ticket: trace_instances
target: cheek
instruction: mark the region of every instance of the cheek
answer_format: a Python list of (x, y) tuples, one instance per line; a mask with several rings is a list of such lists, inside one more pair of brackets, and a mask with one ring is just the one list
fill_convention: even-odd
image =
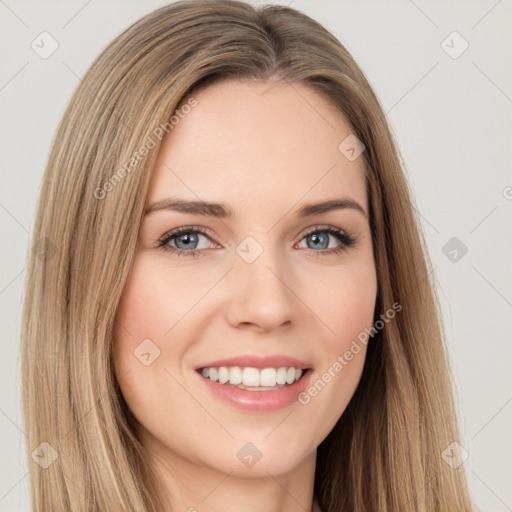
[(161, 419), (165, 419), (165, 412), (162, 404), (168, 402), (173, 385), (172, 377), (165, 370), (175, 373), (169, 361), (180, 361), (184, 347), (179, 344), (170, 344), (167, 334), (184, 314), (176, 310), (183, 296), (180, 292), (181, 288), (163, 277), (163, 269), (147, 261), (139, 254), (135, 259), (118, 307), (115, 319), (112, 352), (115, 374), (124, 397), (131, 411), (141, 426), (151, 425), (151, 418), (155, 415), (155, 411), (160, 411)]
[(148, 265), (144, 257), (136, 257), (131, 272), (120, 301), (116, 316), (115, 337), (115, 346), (119, 356), (124, 352), (130, 353), (145, 339), (151, 339), (157, 346), (161, 346), (166, 334), (170, 331), (186, 311), (188, 301), (186, 295), (187, 288), (182, 286), (179, 279), (174, 278), (170, 280), (165, 278), (165, 270), (157, 265)]
[(371, 326), (373, 322), (374, 312), (376, 297), (376, 284), (366, 279), (361, 281), (354, 279), (347, 279), (338, 285), (326, 302), (326, 306), (322, 310), (325, 315), (325, 323), (329, 326), (332, 335), (331, 338), (341, 349), (348, 342), (356, 337), (362, 331), (366, 328)]
[(361, 332), (372, 325), (377, 292), (377, 280), (375, 267), (372, 258), (361, 258), (357, 263), (339, 267), (317, 275), (314, 288), (309, 285), (307, 295), (311, 309), (316, 313), (326, 327), (325, 341), (330, 350), (341, 350), (353, 340)]
[(368, 340), (368, 333), (373, 324), (377, 287), (376, 271), (372, 258), (360, 258), (357, 263), (343, 268), (331, 273), (322, 274), (322, 278), (316, 281), (314, 292), (309, 295), (313, 311), (318, 311), (318, 315), (326, 327), (322, 345), (322, 362), (316, 370), (311, 387), (306, 390), (301, 403), (306, 404), (313, 403), (319, 415), (326, 419), (326, 425), (334, 425), (348, 404), (359, 382), (364, 365)]
[(368, 340), (367, 331), (373, 324), (373, 320), (377, 288), (376, 275), (372, 267), (367, 267), (359, 273), (355, 272), (339, 273), (336, 278), (324, 281), (328, 293), (316, 296), (315, 303), (323, 324), (327, 326), (321, 347), (321, 363), (316, 367), (309, 386), (298, 398), (301, 405), (312, 411), (309, 416), (322, 420), (311, 420), (317, 430), (318, 444), (327, 436), (347, 407), (360, 381), (365, 361)]
[(141, 253), (136, 256), (130, 276), (122, 295), (116, 318), (120, 326), (125, 326), (132, 338), (142, 339), (154, 336), (156, 340), (168, 342), (168, 333), (194, 309), (208, 290), (215, 283), (211, 266), (184, 268), (180, 269), (174, 261), (174, 266), (165, 260), (165, 256), (156, 258), (150, 254)]
[[(202, 272), (170, 271), (165, 259), (155, 261), (154, 256), (138, 253), (135, 258), (116, 313), (113, 337), (112, 355), (117, 379), (121, 380), (120, 386), (126, 399), (134, 411), (139, 406), (156, 400), (158, 395), (154, 391), (169, 385), (170, 377), (166, 370), (174, 372), (183, 360), (189, 346), (186, 334), (188, 316), (211, 285), (212, 276)], [(170, 343), (170, 339), (183, 341)], [(147, 400), (148, 393), (154, 400)]]
[[(167, 289), (163, 286), (157, 270), (152, 271), (144, 266), (140, 259), (135, 258), (132, 270), (123, 292), (116, 314), (113, 338), (113, 358), (117, 378), (124, 380), (120, 384), (124, 394), (134, 394), (138, 392), (131, 384), (132, 380), (137, 382), (142, 391), (151, 387), (154, 376), (158, 373), (157, 368), (161, 367), (163, 342), (165, 333), (170, 330), (175, 322), (173, 311), (176, 301), (172, 290)], [(129, 372), (131, 377), (122, 379)], [(132, 379), (143, 374), (144, 378)]]

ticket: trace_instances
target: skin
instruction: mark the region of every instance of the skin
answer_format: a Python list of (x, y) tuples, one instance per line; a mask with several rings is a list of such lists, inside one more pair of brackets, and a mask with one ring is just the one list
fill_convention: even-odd
[[(201, 363), (247, 353), (262, 355), (283, 354), (310, 362), (314, 368), (310, 383), (316, 382), (350, 346), (360, 332), (372, 325), (377, 289), (362, 157), (350, 162), (337, 147), (353, 131), (347, 120), (319, 94), (304, 84), (287, 85), (274, 82), (238, 82), (225, 79), (193, 95), (199, 103), (164, 137), (150, 185), (146, 206), (170, 196), (191, 200), (206, 200), (226, 204), (234, 210), (233, 218), (220, 219), (208, 216), (165, 210), (146, 215), (141, 225), (135, 259), (117, 312), (113, 351), (115, 370), (124, 398), (136, 418), (136, 435), (150, 452), (169, 510), (189, 510), (271, 512), (318, 510), (312, 498), (316, 450), (344, 412), (359, 382), (366, 353), (366, 345), (307, 405), (297, 402), (273, 412), (240, 411), (214, 397), (194, 371)], [(167, 245), (201, 250), (201, 256), (175, 255), (158, 248), (158, 240), (170, 231), (183, 226), (203, 226), (210, 234), (195, 233), (198, 242), (183, 244), (183, 233)], [(360, 203), (367, 215), (350, 208), (331, 211), (301, 219), (293, 214), (301, 205), (342, 197)], [(324, 253), (343, 244), (334, 236), (320, 231), (329, 243), (318, 247), (305, 232), (316, 225), (337, 227), (354, 237), (357, 243), (338, 254)], [(235, 249), (249, 235), (264, 249), (252, 264), (240, 257)], [(132, 352), (147, 338), (160, 349), (160, 355), (147, 367)], [(249, 469), (236, 457), (239, 450), (249, 441), (263, 454), (261, 459)]]

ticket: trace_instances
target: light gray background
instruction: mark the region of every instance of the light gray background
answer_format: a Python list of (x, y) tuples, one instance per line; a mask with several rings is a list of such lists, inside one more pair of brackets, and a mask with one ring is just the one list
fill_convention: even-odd
[[(512, 211), (511, 137), (512, 89), (512, 1), (433, 2), (405, 0), (390, 2), (282, 1), (312, 16), (332, 31), (353, 55), (367, 75), (381, 101), (402, 152), (427, 235), (446, 323), (462, 425), (464, 446), (470, 456), (464, 464), (474, 498), (482, 511), (512, 511), (511, 467), (512, 463), (512, 376), (509, 368), (512, 361), (511, 329), (512, 325), (512, 241), (510, 235)], [(159, 1), (30, 1), (0, 0), (1, 76), (0, 80), (1, 162), (0, 216), (2, 239), (0, 289), (2, 339), (0, 365), (0, 511), (29, 511), (28, 478), (20, 404), (19, 334), (27, 249), (34, 221), (35, 206), (51, 140), (72, 93), (88, 66), (111, 39), (141, 16), (168, 2)], [(48, 59), (42, 59), (30, 46), (42, 31), (50, 32), (60, 46)], [(454, 235), (468, 247), (468, 252), (454, 263), (443, 252), (443, 247)], [(455, 30), (469, 43), (468, 49), (457, 58), (450, 57), (443, 47), (452, 46), (451, 53), (460, 50), (462, 42), (452, 37), (443, 42)]]

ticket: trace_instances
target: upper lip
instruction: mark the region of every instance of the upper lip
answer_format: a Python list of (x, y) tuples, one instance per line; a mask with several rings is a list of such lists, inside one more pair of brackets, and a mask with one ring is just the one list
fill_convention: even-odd
[(299, 368), (304, 370), (312, 367), (311, 363), (306, 362), (290, 356), (282, 355), (276, 355), (262, 356), (251, 354), (247, 354), (245, 355), (237, 356), (208, 362), (196, 367), (196, 370), (213, 367), (231, 367), (235, 366), (244, 367), (251, 367), (260, 369), (269, 368), (290, 367)]

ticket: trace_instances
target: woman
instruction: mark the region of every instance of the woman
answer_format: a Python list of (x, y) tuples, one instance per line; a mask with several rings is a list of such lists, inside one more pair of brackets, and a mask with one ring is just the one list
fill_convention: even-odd
[(31, 490), (34, 510), (142, 510), (390, 511), (473, 511), (462, 464), (447, 464), (446, 450), (455, 458), (459, 437), (440, 316), (430, 276), (428, 256), (400, 159), (382, 109), (363, 73), (340, 42), (315, 21), (294, 9), (278, 6), (254, 7), (238, 1), (190, 1), (165, 6), (140, 19), (112, 42), (94, 62), (74, 94), (58, 130), (47, 166), (35, 225), (22, 332), (24, 415), (31, 456)]

